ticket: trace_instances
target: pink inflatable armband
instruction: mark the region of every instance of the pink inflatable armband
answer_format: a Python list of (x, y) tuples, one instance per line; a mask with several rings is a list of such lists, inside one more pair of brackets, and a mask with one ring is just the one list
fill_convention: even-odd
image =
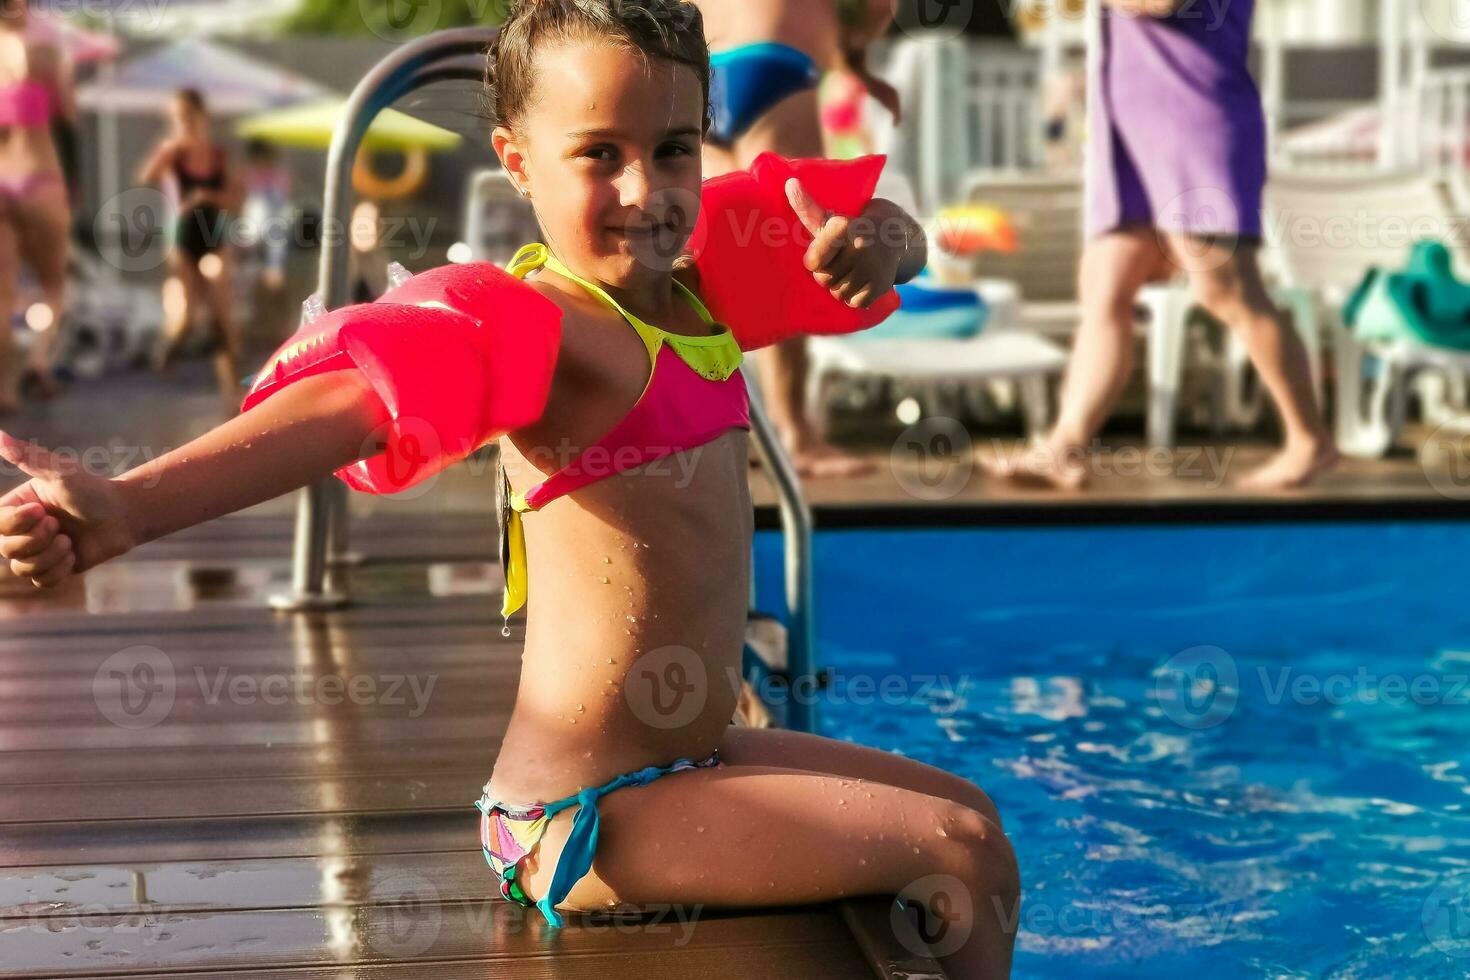
[(336, 475), (355, 490), (378, 494), (400, 492), (440, 472), (498, 436), (538, 420), (548, 399), (560, 341), (561, 309), (534, 289), (490, 262), (444, 266), (413, 277), (385, 293), (377, 302), (336, 309), (306, 324), (265, 363), (242, 406), (244, 412), (293, 382), (327, 372), (356, 368), (382, 400), (391, 418), (385, 452), (342, 468)]
[(794, 176), (826, 211), (850, 217), (858, 217), (871, 201), (886, 158), (874, 155), (854, 160), (788, 160), (772, 153), (763, 153), (750, 168), (707, 180), (703, 187), (701, 214), (690, 242), (700, 277), (699, 292), (715, 319), (728, 325), (744, 351), (756, 349), (798, 334), (846, 334), (869, 328), (888, 318), (901, 304), (894, 290), (866, 309), (851, 308), (818, 282), (804, 264), (805, 254), (813, 239), (792, 208), (785, 192), (786, 182)]

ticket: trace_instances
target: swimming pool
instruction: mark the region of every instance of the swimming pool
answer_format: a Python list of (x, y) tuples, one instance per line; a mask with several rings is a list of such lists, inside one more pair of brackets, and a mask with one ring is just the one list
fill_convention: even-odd
[[(823, 531), (816, 544), (819, 655), (835, 682), (821, 708), (824, 733), (900, 752), (972, 778), (996, 798), (1018, 853), (1026, 892), (1016, 964), (1017, 977), (1464, 977), (1470, 974), (1470, 619), (1464, 566), (1470, 559), (1470, 523), (1367, 523)], [(756, 539), (760, 595), (779, 596), (779, 536), (764, 531)]]

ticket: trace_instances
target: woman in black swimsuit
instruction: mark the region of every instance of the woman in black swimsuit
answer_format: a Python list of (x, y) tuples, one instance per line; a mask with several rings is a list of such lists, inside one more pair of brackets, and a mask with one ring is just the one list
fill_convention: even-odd
[(221, 395), (237, 404), (241, 396), (238, 371), (239, 343), (231, 312), (231, 260), (228, 246), (228, 214), (237, 207), (241, 191), (229, 168), (224, 148), (210, 142), (208, 117), (202, 96), (194, 89), (184, 89), (176, 95), (170, 107), (171, 132), (140, 171), (139, 182), (149, 184), (171, 179), (177, 192), (178, 212), (174, 227), (174, 243), (168, 258), (171, 275), (164, 285), (165, 336), (153, 363), (156, 370), (166, 370), (185, 340), (196, 310), (203, 306), (209, 310), (214, 339), (211, 348)]

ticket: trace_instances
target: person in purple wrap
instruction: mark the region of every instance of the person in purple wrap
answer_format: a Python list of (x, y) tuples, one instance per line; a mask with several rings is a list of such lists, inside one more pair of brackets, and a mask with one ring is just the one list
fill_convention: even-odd
[(1253, 0), (1103, 0), (1102, 47), (1090, 85), (1087, 238), (1078, 279), (1083, 316), (1064, 383), (1058, 423), (1044, 444), (1027, 453), (990, 464), (1002, 475), (1076, 489), (1087, 481), (1088, 446), (1114, 407), (1132, 370), (1135, 299), (1144, 283), (1185, 272), (1198, 305), (1239, 335), (1280, 414), (1284, 432), (1283, 450), (1243, 481), (1248, 488), (1273, 489), (1305, 484), (1338, 461), (1338, 452), (1315, 403), (1306, 348), (1270, 297), (1259, 268), (1262, 190), (1266, 177), (1265, 125), (1260, 94), (1247, 68)]

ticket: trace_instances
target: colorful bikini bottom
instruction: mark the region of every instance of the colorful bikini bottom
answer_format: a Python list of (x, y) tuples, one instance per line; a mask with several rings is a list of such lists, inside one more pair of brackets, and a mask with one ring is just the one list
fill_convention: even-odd
[[(688, 769), (724, 767), (717, 750), (699, 763), (683, 758), (666, 767), (651, 766), (618, 777), (601, 786), (589, 788), (552, 803), (514, 804), (490, 799), (488, 783), (475, 806), (481, 813), (481, 842), (486, 862), (499, 879), (502, 897), (525, 907), (539, 907), (550, 926), (561, 927), (565, 922), (555, 908), (590, 870), (595, 855), (599, 828), (597, 799), (625, 786), (647, 784), (663, 776)], [(569, 837), (559, 857), (547, 893), (538, 901), (532, 902), (521, 889), (518, 878), (522, 861), (537, 847), (553, 817), (571, 807), (578, 807)]]

